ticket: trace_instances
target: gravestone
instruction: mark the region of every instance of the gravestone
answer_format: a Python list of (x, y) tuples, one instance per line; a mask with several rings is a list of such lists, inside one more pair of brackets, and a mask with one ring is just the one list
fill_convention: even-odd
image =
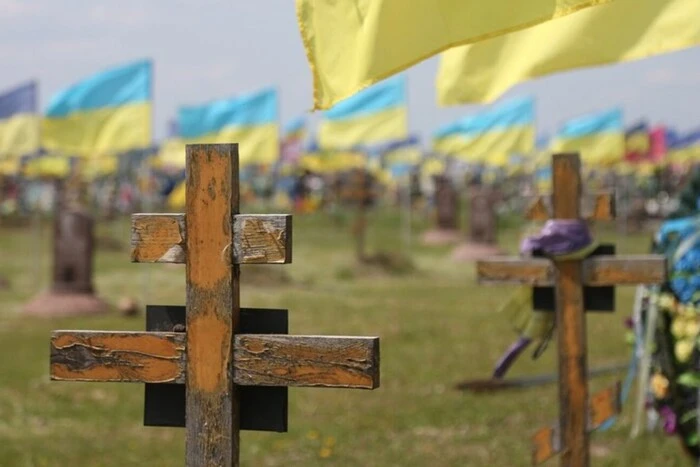
[(57, 203), (57, 210), (54, 220), (53, 243), (53, 261), (52, 282), (49, 290), (40, 294), (24, 307), (24, 313), (31, 315), (44, 316), (75, 315), (103, 313), (109, 310), (109, 305), (103, 300), (96, 296), (93, 281), (94, 239), (94, 220), (89, 214), (75, 207), (66, 207), (59, 193)]
[(497, 243), (497, 218), (496, 205), (500, 199), (500, 193), (491, 187), (475, 185), (469, 188), (469, 207), (467, 240), (455, 248), (452, 254), (452, 259), (456, 261), (471, 261), (503, 253)]
[(459, 194), (450, 179), (444, 175), (433, 175), (434, 191), (434, 219), (435, 227), (424, 234), (423, 239), (424, 243), (432, 245), (436, 245), (453, 243), (459, 240)]

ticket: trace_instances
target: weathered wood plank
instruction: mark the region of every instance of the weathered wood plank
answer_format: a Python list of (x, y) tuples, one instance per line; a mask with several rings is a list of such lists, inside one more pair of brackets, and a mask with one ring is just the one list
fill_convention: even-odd
[[(620, 383), (616, 384), (597, 393), (591, 399), (588, 409), (588, 424), (587, 428), (589, 432), (595, 431), (597, 429), (609, 420), (621, 413), (621, 394)], [(537, 465), (546, 461), (561, 451), (561, 441), (558, 427), (554, 425), (539, 430), (533, 435), (532, 440), (533, 447), (532, 454), (532, 464)]]
[(234, 261), (239, 264), (279, 264), (292, 263), (292, 215), (235, 215), (234, 220)]
[(291, 386), (308, 387), (313, 386), (347, 388), (373, 389), (379, 387), (379, 337), (334, 337), (312, 336), (262, 335), (243, 334), (235, 336), (234, 367), (234, 382), (239, 385), (258, 386)]
[[(234, 238), (233, 259), (236, 264), (285, 264), (292, 262), (292, 216), (288, 214), (267, 214), (263, 215), (239, 214), (234, 216)], [(133, 214), (132, 219), (131, 248), (132, 246), (131, 261), (137, 263), (185, 263), (187, 254), (186, 243), (186, 214)]]
[[(586, 324), (583, 296), (583, 270), (581, 261), (558, 261), (553, 263), (555, 270), (555, 290), (559, 379), (559, 428), (562, 448), (561, 465), (567, 467), (587, 467), (590, 463), (589, 440), (587, 425), (587, 406), (588, 390), (586, 377), (587, 372)], [(579, 219), (582, 187), (580, 172), (580, 160), (577, 154), (558, 154), (553, 156), (552, 170), (553, 176), (553, 213), (555, 219)]]
[[(664, 257), (660, 255), (645, 255), (623, 256), (601, 255), (589, 258), (583, 261), (583, 277), (584, 285), (593, 286), (652, 284), (662, 283), (666, 276), (666, 262)], [(476, 265), (478, 281), (483, 284), (500, 283), (511, 283), (526, 284), (534, 286), (554, 286), (554, 266), (552, 261), (541, 258), (495, 257), (491, 259), (478, 261)]]
[(620, 255), (618, 256), (597, 256), (584, 262), (584, 270), (586, 285), (615, 285), (662, 284), (667, 278), (667, 263), (665, 257), (661, 255), (638, 255), (628, 256)]
[[(583, 202), (582, 213), (583, 218), (589, 220), (607, 221), (614, 220), (615, 216), (615, 200), (614, 193), (608, 192), (602, 192), (583, 196), (581, 201)], [(540, 221), (545, 221), (551, 219), (553, 215), (550, 208), (552, 201), (552, 195), (540, 195), (535, 197), (534, 201), (528, 206), (524, 217), (529, 220)]]
[(203, 466), (239, 466), (239, 452), (240, 395), (233, 381), (233, 339), (240, 326), (239, 283), (239, 266), (233, 264), (233, 217), (239, 209), (238, 164), (238, 146), (234, 144), (214, 144), (210, 145), (188, 145), (186, 149), (186, 244), (187, 248), (186, 263), (187, 294), (186, 315), (187, 340), (186, 463), (188, 467)]
[(476, 270), (477, 278), (480, 284), (486, 284), (493, 283), (497, 284), (506, 283), (528, 284), (534, 286), (551, 286), (554, 282), (554, 270), (551, 261), (543, 258), (499, 257), (492, 257), (494, 258), (476, 261)]
[(51, 341), (50, 376), (52, 380), (117, 382), (181, 383), (185, 383), (185, 335), (181, 333), (162, 332), (154, 333), (131, 332), (89, 331), (53, 331)]
[(131, 218), (131, 261), (137, 263), (148, 262), (185, 263), (185, 214), (133, 214)]

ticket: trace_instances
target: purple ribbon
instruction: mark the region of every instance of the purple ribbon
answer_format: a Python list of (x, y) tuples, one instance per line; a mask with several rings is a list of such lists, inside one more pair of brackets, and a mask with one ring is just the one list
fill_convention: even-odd
[(668, 406), (662, 406), (659, 412), (661, 417), (663, 421), (663, 428), (666, 434), (672, 435), (676, 432), (677, 428), (677, 419), (676, 415), (672, 409)]
[(493, 374), (492, 378), (499, 379), (503, 377), (517, 358), (528, 346), (531, 342), (531, 339), (524, 337), (520, 337), (505, 353), (497, 363)]
[(520, 249), (521, 255), (529, 255), (536, 251), (540, 251), (547, 256), (553, 256), (569, 254), (588, 247), (593, 242), (586, 222), (581, 220), (564, 220), (560, 219), (547, 221), (539, 234), (526, 238), (521, 244)]

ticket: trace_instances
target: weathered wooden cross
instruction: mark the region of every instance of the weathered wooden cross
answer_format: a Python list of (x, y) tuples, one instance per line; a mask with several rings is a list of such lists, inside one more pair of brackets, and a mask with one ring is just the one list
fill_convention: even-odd
[[(561, 466), (589, 466), (589, 429), (594, 428), (589, 420), (587, 372), (586, 329), (584, 305), (584, 286), (606, 286), (662, 283), (665, 279), (666, 265), (663, 256), (653, 255), (628, 256), (600, 255), (581, 260), (551, 260), (543, 258), (498, 257), (477, 262), (477, 275), (481, 283), (517, 283), (535, 286), (554, 286), (559, 363), (559, 399), (560, 411), (558, 425), (555, 429), (546, 428), (536, 434), (533, 461), (539, 462), (557, 452), (561, 453)], [(582, 185), (580, 173), (580, 160), (578, 154), (560, 154), (553, 156), (553, 193), (552, 200), (554, 219), (581, 219), (581, 199)], [(592, 218), (610, 218), (612, 211), (604, 197), (598, 197)]]
[[(51, 379), (67, 381), (145, 382), (156, 386), (186, 385), (186, 466), (239, 466), (239, 430), (247, 427), (241, 425), (241, 411), (266, 411), (267, 407), (247, 406), (250, 400), (266, 401), (264, 396), (241, 402), (242, 388), (251, 387), (313, 386), (373, 389), (379, 386), (379, 339), (375, 337), (332, 337), (242, 333), (262, 326), (243, 322), (269, 310), (241, 310), (239, 303), (239, 264), (279, 264), (291, 262), (291, 215), (239, 215), (238, 146), (233, 144), (187, 146), (186, 214), (135, 214), (132, 219), (132, 262), (186, 263), (187, 295), (185, 326), (176, 323), (171, 330), (163, 327), (162, 312), (149, 327), (153, 332), (54, 331), (51, 340)], [(280, 432), (286, 428), (286, 396), (284, 392), (281, 410), (284, 418)], [(272, 326), (286, 332), (286, 315), (283, 324)]]

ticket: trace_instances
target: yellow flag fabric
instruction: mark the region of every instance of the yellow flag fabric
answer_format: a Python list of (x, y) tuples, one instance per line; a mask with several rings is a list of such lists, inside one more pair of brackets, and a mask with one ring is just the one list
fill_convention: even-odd
[(634, 60), (677, 50), (700, 44), (700, 0), (616, 0), (609, 4), (585, 10), (573, 15), (476, 44), (451, 49), (442, 55), (436, 83), (438, 100), (441, 105), (452, 105), (492, 101), (514, 85), (529, 79), (567, 70)]
[(70, 159), (66, 157), (58, 155), (46, 155), (29, 160), (24, 167), (24, 176), (28, 178), (36, 178), (45, 177), (62, 178), (67, 177), (70, 173)]
[(451, 47), (476, 42), (525, 28), (596, 5), (610, 0), (530, 0), (526, 1), (496, 0), (296, 0), (298, 23), (314, 79), (314, 109), (327, 109), (336, 103), (373, 84)]

